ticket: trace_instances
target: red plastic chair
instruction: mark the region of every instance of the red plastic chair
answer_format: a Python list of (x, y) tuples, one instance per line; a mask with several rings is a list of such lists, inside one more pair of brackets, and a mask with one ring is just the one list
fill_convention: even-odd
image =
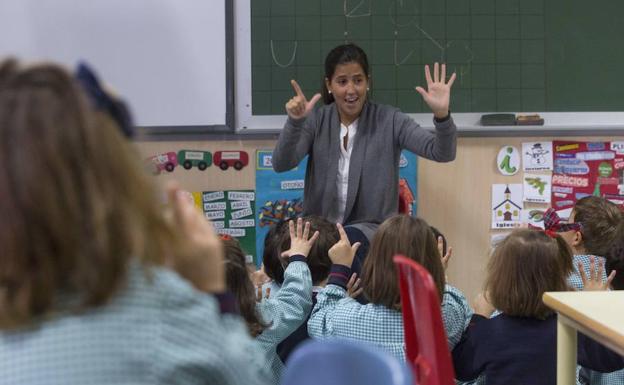
[(436, 287), (432, 278), (426, 269), (416, 262), (398, 254), (393, 259), (398, 271), (406, 349), (407, 361), (411, 364), (415, 379), (419, 385), (454, 385), (454, 371), (451, 356), (448, 348), (446, 334), (442, 320), (440, 302)]

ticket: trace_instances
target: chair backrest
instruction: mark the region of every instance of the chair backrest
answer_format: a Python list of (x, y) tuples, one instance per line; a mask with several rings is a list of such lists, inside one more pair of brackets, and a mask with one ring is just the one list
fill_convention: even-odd
[(403, 256), (395, 256), (393, 259), (398, 271), (407, 360), (411, 365), (418, 383), (422, 385), (454, 385), (454, 371), (441, 314), (441, 302), (433, 279), (427, 270), (416, 262)]
[(413, 377), (410, 369), (407, 365), (388, 353), (378, 348), (360, 342), (338, 339), (330, 340), (308, 340), (293, 352), (287, 364), (280, 385), (380, 385), (414, 385)]

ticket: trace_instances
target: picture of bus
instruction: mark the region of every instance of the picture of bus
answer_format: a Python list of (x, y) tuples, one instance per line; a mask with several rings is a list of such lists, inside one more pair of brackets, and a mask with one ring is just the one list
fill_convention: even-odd
[(249, 161), (248, 154), (243, 151), (218, 151), (214, 153), (213, 160), (214, 164), (219, 166), (223, 170), (227, 170), (230, 166), (235, 168), (236, 170), (240, 170), (244, 167), (248, 165)]
[(150, 168), (152, 173), (156, 175), (160, 174), (164, 169), (168, 172), (172, 172), (178, 164), (177, 156), (175, 152), (168, 152), (156, 155), (155, 155), (147, 159), (146, 162), (151, 164)]
[(178, 164), (181, 164), (184, 168), (188, 170), (195, 166), (200, 170), (204, 170), (212, 164), (212, 155), (209, 151), (189, 150), (179, 150), (177, 156)]

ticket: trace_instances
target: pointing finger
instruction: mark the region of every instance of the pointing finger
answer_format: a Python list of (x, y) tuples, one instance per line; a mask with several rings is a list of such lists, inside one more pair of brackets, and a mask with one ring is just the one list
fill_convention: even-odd
[(292, 81), (291, 79), (291, 84), (293, 87), (297, 95), (301, 97), (305, 100), (305, 97), (300, 87), (297, 82), (293, 79)]
[(339, 231), (341, 241), (344, 241), (349, 242), (348, 237), (343, 227), (340, 223), (337, 223), (338, 233)]

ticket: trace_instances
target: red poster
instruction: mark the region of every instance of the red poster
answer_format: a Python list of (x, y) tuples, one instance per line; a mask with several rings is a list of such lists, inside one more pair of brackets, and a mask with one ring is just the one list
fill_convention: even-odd
[(554, 158), (552, 184), (552, 207), (559, 212), (562, 217), (567, 217), (577, 200), (589, 195), (604, 197), (621, 206), (624, 204), (624, 142), (587, 142), (565, 141), (553, 141)]

